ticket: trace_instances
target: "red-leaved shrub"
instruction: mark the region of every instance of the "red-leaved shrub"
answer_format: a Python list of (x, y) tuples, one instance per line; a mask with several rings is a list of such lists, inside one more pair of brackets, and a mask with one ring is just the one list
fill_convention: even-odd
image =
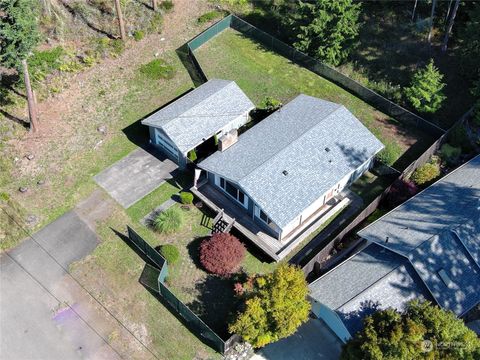
[(210, 238), (203, 241), (200, 246), (200, 261), (206, 270), (212, 273), (224, 276), (234, 273), (238, 269), (240, 264), (244, 258), (246, 250), (244, 245), (233, 235), (226, 233), (215, 233)]
[(412, 182), (408, 180), (396, 180), (392, 186), (387, 196), (387, 202), (389, 207), (393, 208), (401, 204), (419, 192), (418, 187)]

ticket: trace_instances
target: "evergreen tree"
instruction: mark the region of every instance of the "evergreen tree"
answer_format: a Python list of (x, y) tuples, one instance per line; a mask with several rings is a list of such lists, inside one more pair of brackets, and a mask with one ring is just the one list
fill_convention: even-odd
[(40, 40), (40, 34), (38, 28), (38, 18), (37, 20), (38, 7), (37, 2), (33, 0), (0, 0), (0, 64), (7, 68), (13, 68), (22, 73), (23, 73), (27, 96), (29, 111), (31, 131), (36, 129), (37, 116), (33, 92), (31, 87), (27, 63), (28, 56)]
[(434, 113), (441, 107), (443, 102), (446, 98), (442, 91), (445, 85), (442, 81), (443, 80), (443, 76), (435, 66), (432, 59), (426, 67), (417, 71), (412, 78), (411, 85), (405, 89), (405, 94), (408, 99), (416, 110), (428, 113)]
[(460, 34), (461, 44), (460, 49), (462, 66), (464, 71), (468, 76), (477, 75), (477, 71), (479, 70), (480, 48), (480, 3), (478, 3), (469, 11), (469, 20), (466, 22), (465, 27), (460, 30)]
[(480, 73), (479, 75), (479, 79), (475, 81), (475, 82), (471, 90), (471, 92), (474, 97), (473, 119), (474, 123), (478, 126), (480, 126)]
[(458, 359), (471, 360), (480, 358), (480, 342), (475, 333), (466, 327), (462, 320), (456, 318), (454, 313), (443, 310), (437, 306), (433, 306), (428, 302), (421, 303), (417, 301), (413, 301), (408, 305), (406, 310), (401, 313), (391, 309), (379, 311), (364, 319), (364, 328), (358, 332), (344, 346), (341, 356), (341, 360), (373, 359)]
[(301, 269), (287, 264), (281, 264), (272, 273), (256, 277), (253, 281), (252, 289), (247, 290), (243, 312), (238, 317), (234, 323), (230, 325), (230, 332), (239, 334), (245, 340), (249, 342), (255, 347), (260, 347), (293, 334), (300, 325), (307, 320), (310, 309), (310, 305), (306, 297), (308, 293), (308, 287)]
[(353, 0), (317, 0), (313, 2), (307, 2), (299, 1), (296, 7), (292, 8), (292, 3), (284, 8), (288, 10), (286, 22), (287, 26), (293, 27), (295, 36), (294, 46), (298, 49), (314, 57), (333, 65), (338, 65), (347, 58), (353, 45), (353, 40), (357, 37), (359, 28), (358, 20), (360, 12), (360, 3), (354, 4)]

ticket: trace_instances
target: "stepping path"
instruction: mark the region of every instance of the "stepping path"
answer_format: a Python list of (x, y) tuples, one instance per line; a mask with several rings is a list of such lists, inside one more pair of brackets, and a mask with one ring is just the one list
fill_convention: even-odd
[(144, 225), (146, 226), (150, 225), (153, 221), (160, 213), (165, 211), (177, 203), (173, 198), (171, 198), (163, 203), (157, 207), (152, 211), (145, 216), (140, 222)]

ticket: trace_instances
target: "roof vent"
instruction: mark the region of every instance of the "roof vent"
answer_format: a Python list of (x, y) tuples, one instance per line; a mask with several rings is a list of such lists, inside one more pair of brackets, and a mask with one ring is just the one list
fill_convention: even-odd
[(325, 150), (326, 152), (330, 152), (330, 148), (328, 147), (326, 147)]
[(332, 160), (330, 159), (327, 161), (330, 163), (332, 163)]
[(288, 175), (288, 171), (287, 170), (283, 170), (282, 174), (286, 176)]
[(443, 268), (438, 271), (438, 275), (439, 275), (441, 279), (445, 284), (448, 288), (452, 288), (453, 287), (453, 283), (452, 281), (445, 270)]
[(389, 239), (388, 235), (385, 240), (385, 243), (388, 243)]

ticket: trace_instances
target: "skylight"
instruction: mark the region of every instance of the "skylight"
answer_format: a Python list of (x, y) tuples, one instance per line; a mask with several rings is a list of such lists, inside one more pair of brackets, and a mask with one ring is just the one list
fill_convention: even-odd
[(453, 286), (453, 282), (448, 275), (446, 271), (443, 268), (438, 271), (438, 274), (447, 287), (451, 288)]

